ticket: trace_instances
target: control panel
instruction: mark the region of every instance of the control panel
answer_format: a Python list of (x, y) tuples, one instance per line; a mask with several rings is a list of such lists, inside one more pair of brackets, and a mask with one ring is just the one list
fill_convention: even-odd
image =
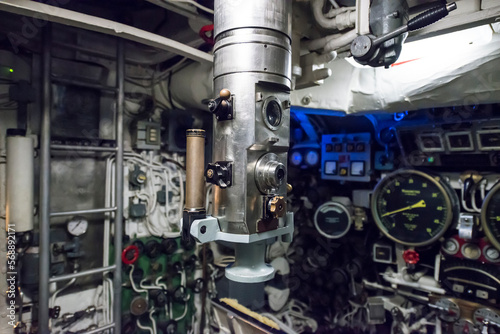
[(323, 135), (321, 152), (322, 168), (321, 173), (322, 179), (333, 180), (356, 181), (366, 182), (370, 181), (371, 166), (370, 133), (351, 133), (349, 134), (341, 134)]
[(454, 166), (467, 164), (469, 167), (496, 166), (500, 165), (500, 120), (480, 120), (457, 124), (442, 124), (429, 128), (430, 126), (400, 127), (396, 130), (404, 157), (407, 164), (414, 166)]

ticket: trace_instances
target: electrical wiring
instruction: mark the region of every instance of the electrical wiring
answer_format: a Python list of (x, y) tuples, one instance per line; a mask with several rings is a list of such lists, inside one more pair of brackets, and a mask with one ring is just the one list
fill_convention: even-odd
[[(49, 308), (52, 308), (55, 304), (58, 294), (59, 294), (66, 289), (72, 285), (73, 285), (76, 280), (76, 278), (73, 278), (65, 285), (61, 288), (55, 291), (52, 295), (49, 301)], [(51, 319), (49, 319), (49, 329), (51, 326)]]
[(163, 0), (163, 2), (170, 3), (177, 3), (175, 2), (182, 3), (188, 3), (208, 13), (213, 15), (214, 13), (214, 11), (213, 10), (202, 5), (193, 0)]

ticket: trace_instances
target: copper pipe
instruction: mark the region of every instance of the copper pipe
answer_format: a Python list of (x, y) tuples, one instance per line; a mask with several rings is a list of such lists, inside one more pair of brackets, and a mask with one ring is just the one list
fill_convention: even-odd
[(205, 165), (204, 161), (205, 149), (205, 131), (201, 129), (188, 129), (186, 132), (187, 141), (186, 152), (186, 188), (185, 211), (197, 211), (205, 209), (205, 190), (204, 171)]

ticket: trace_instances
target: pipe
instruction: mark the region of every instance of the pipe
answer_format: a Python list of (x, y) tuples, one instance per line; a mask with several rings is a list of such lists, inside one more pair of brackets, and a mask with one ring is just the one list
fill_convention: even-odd
[(51, 64), (51, 24), (49, 23), (44, 28), (42, 34), (42, 45), (43, 49), (42, 54), (42, 95), (43, 99), (41, 124), (40, 163), (40, 181), (39, 202), (40, 208), (39, 235), (39, 258), (39, 308), (38, 319), (39, 333), (44, 334), (49, 334), (49, 314), (48, 310), (49, 300), (50, 241), (50, 180), (51, 168), (50, 145), (51, 123), (51, 82), (50, 78)]
[(351, 8), (344, 8), (334, 9), (327, 14), (330, 18), (326, 17), (322, 11), (324, 0), (312, 0), (311, 5), (314, 18), (318, 25), (322, 28), (327, 29), (342, 30), (354, 27), (356, 20), (356, 16), (355, 7)]
[(79, 215), (92, 214), (105, 213), (112, 212), (116, 211), (117, 207), (110, 207), (112, 208), (92, 209), (74, 211), (56, 212), (50, 214), (51, 217), (72, 216)]
[(117, 266), (115, 265), (110, 265), (112, 266), (108, 266), (100, 268), (96, 268), (88, 270), (70, 274), (63, 275), (52, 277), (49, 280), (50, 283), (58, 282), (72, 279), (91, 275), (99, 273), (110, 272), (108, 271), (116, 270)]
[(116, 152), (117, 148), (115, 147), (108, 147), (88, 146), (68, 145), (64, 145), (55, 144), (51, 145), (51, 150), (58, 150), (75, 151), (96, 152)]
[(34, 157), (33, 153), (34, 145), (33, 138), (24, 136), (24, 130), (10, 129), (7, 132), (7, 149), (6, 172), (6, 224), (17, 232), (24, 232), (33, 230), (34, 185)]
[(190, 211), (197, 210), (197, 211), (205, 209), (205, 196), (204, 167), (205, 131), (200, 129), (190, 129), (186, 131), (187, 142), (186, 151), (186, 187), (185, 210)]
[(337, 50), (342, 47), (350, 44), (358, 35), (355, 29), (352, 30), (342, 35), (341, 37), (333, 39), (327, 42), (324, 48), (324, 52), (336, 51)]
[(116, 160), (116, 182), (115, 186), (116, 202), (116, 210), (114, 226), (114, 246), (115, 252), (114, 263), (116, 267), (114, 271), (113, 282), (113, 299), (114, 329), (114, 333), (121, 333), (121, 298), (122, 276), (121, 255), (123, 231), (123, 193), (124, 181), (123, 158), (124, 154), (123, 141), (123, 121), (124, 99), (124, 85), (125, 73), (124, 50), (124, 39), (118, 39), (117, 44), (117, 83), (118, 89), (116, 113), (116, 143), (117, 147)]

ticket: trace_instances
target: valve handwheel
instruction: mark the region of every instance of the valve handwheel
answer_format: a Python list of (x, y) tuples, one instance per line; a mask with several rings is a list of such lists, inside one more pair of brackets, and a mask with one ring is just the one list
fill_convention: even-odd
[[(131, 265), (135, 263), (138, 260), (139, 256), (139, 248), (135, 245), (128, 245), (122, 252), (122, 261), (124, 264)], [(133, 254), (131, 258), (130, 254)]]

